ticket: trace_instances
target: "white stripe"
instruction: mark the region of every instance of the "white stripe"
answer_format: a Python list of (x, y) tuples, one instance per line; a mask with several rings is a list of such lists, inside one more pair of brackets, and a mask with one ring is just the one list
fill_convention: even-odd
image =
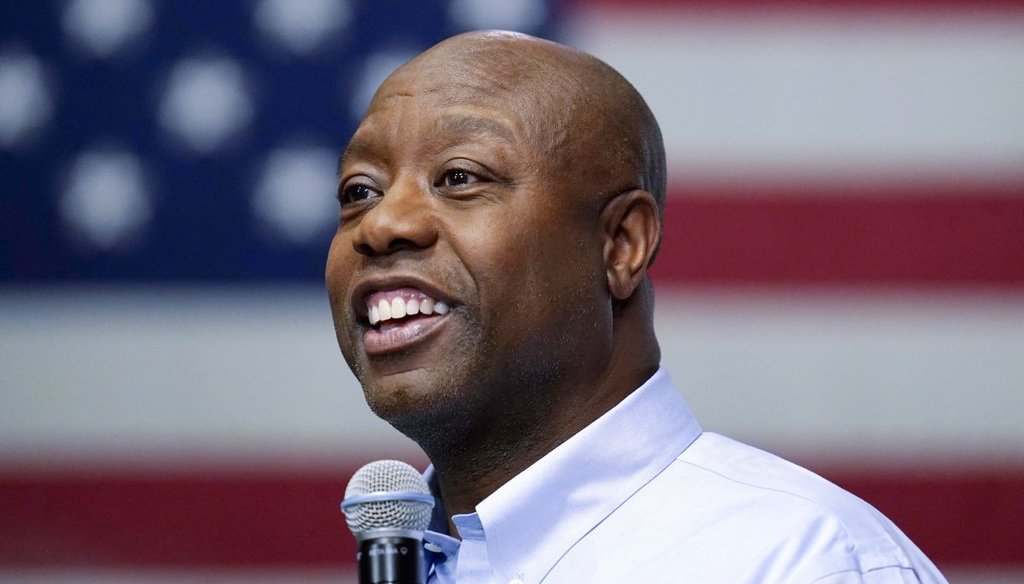
[[(0, 457), (70, 463), (82, 457), (147, 458), (160, 465), (260, 461), (302, 463), (301, 456), (353, 456), (379, 449), (415, 450), (411, 444), (370, 413), (335, 344), (325, 297), (318, 289), (183, 290), (177, 289), (5, 291), (0, 308), (4, 331), (0, 344), (0, 394)], [(664, 360), (705, 426), (785, 453), (907, 458), (961, 456), (991, 460), (1024, 455), (1024, 296), (931, 294), (731, 292), (700, 289), (659, 290), (657, 320)]]
[(697, 289), (658, 296), (657, 326), (667, 364), (706, 429), (712, 429), (803, 459), (848, 462), (854, 459), (882, 463), (888, 461), (938, 464), (955, 459), (957, 464), (1024, 461), (1024, 334), (1024, 297), (947, 292), (883, 293), (842, 290), (795, 293)]
[(567, 36), (571, 43), (609, 62), (633, 82), (650, 104), (662, 126), (673, 178), (706, 180), (828, 178), (855, 178), (860, 181), (950, 177), (1010, 181), (1024, 179), (1024, 12), (982, 16), (973, 13), (922, 15), (906, 20), (883, 11), (806, 13), (782, 11), (753, 15), (690, 12), (683, 10), (597, 10), (574, 13)]
[[(370, 412), (337, 347), (325, 293), (317, 288), (188, 289), (170, 288), (105, 289), (101, 288), (6, 291), (0, 299), (0, 322), (4, 322), (0, 343), (0, 389), (5, 407), (0, 408), (0, 456), (62, 459), (76, 456), (151, 459), (165, 465), (178, 460), (192, 465), (208, 455), (245, 464), (254, 456), (303, 464), (302, 456), (328, 456), (357, 445), (412, 448), (411, 444)], [(31, 456), (42, 451), (47, 457)]]

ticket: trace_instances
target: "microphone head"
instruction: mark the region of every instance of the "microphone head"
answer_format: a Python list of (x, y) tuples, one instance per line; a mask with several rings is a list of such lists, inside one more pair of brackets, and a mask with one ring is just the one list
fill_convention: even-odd
[(341, 506), (349, 528), (359, 541), (380, 531), (424, 532), (430, 522), (434, 499), (426, 482), (418, 471), (407, 463), (394, 460), (380, 460), (366, 464), (355, 473), (348, 485)]

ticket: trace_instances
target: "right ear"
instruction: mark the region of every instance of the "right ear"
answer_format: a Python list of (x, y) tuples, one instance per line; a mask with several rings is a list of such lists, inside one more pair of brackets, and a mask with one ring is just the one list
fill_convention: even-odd
[(660, 241), (661, 227), (661, 216), (654, 196), (645, 190), (635, 189), (618, 194), (606, 204), (600, 216), (604, 240), (604, 258), (608, 288), (611, 295), (618, 300), (628, 299), (641, 283)]

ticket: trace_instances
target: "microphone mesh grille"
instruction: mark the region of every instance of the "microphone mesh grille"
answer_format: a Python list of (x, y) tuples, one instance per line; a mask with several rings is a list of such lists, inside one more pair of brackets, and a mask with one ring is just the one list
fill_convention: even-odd
[[(349, 529), (357, 536), (368, 531), (383, 529), (393, 529), (422, 531), (426, 529), (431, 519), (432, 509), (430, 504), (416, 501), (384, 500), (350, 506), (344, 512)], [(429, 488), (420, 473), (407, 463), (394, 460), (381, 460), (369, 463), (357, 471), (346, 488), (345, 499), (375, 493), (408, 492), (430, 494)]]

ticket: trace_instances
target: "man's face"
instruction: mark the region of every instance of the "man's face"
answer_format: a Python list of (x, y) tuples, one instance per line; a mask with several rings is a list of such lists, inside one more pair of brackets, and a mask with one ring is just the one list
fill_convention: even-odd
[(380, 91), (346, 151), (340, 171), (340, 223), (329, 250), (326, 279), (339, 344), (375, 412), (409, 434), (420, 424), (466, 423), (472, 426), (506, 414), (520, 415), (545, 399), (532, 390), (593, 365), (584, 358), (610, 343), (604, 272), (596, 208), (583, 186), (569, 183), (555, 153), (544, 151), (540, 131), (556, 125), (558, 112), (527, 95), (504, 93), (484, 84), (465, 67), (454, 72), (420, 67), (395, 76)]

